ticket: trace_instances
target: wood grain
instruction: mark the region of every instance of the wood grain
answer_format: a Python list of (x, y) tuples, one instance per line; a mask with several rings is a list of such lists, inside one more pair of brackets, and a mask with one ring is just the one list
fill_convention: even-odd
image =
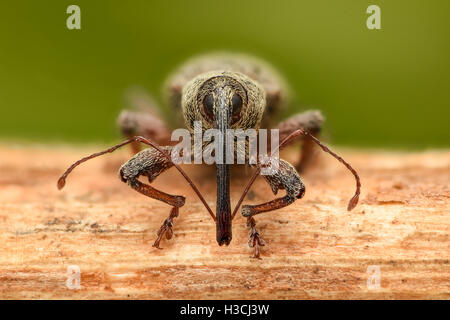
[[(56, 190), (56, 180), (65, 168), (80, 157), (101, 149), (92, 147), (21, 146), (1, 145), (0, 153), (0, 299), (111, 299), (383, 299), (450, 299), (449, 237), (450, 219), (450, 151), (435, 151), (412, 153), (338, 150), (360, 173), (363, 186), (360, 204), (351, 212), (346, 211), (346, 205), (354, 190), (354, 180), (344, 167), (326, 155), (321, 156), (316, 166), (302, 176), (307, 187), (305, 197), (288, 208), (257, 216), (257, 224), (267, 245), (262, 250), (262, 260), (252, 259), (252, 251), (247, 245), (247, 230), (244, 219), (239, 215), (234, 221), (232, 243), (227, 247), (219, 247), (215, 241), (215, 227), (206, 210), (173, 169), (161, 176), (154, 184), (163, 190), (187, 196), (186, 205), (175, 220), (174, 239), (161, 241), (163, 250), (152, 248), (156, 230), (170, 212), (168, 206), (134, 192), (118, 179), (117, 168), (130, 156), (126, 150), (94, 160), (75, 170), (62, 191)], [(187, 171), (205, 194), (211, 207), (215, 207), (214, 171), (207, 167), (186, 166)], [(232, 203), (236, 202), (250, 172), (236, 167), (232, 172)], [(259, 178), (246, 201), (256, 203), (270, 199), (272, 195), (264, 180)], [(67, 267), (75, 264), (81, 269), (81, 289), (69, 289), (66, 285)], [(379, 289), (367, 287), (367, 268), (373, 264), (381, 269), (381, 285)], [(295, 156), (291, 151), (286, 158)]]

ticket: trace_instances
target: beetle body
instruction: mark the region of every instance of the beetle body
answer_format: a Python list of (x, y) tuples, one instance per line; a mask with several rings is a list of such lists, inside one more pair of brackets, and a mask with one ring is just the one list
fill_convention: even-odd
[[(261, 173), (262, 165), (258, 162), (255, 166), (256, 170), (233, 211), (230, 205), (230, 180), (229, 167), (224, 158), (216, 163), (217, 181), (217, 191), (216, 214), (214, 214), (195, 185), (179, 166), (172, 161), (171, 156), (172, 146), (159, 147), (157, 143), (168, 144), (170, 139), (170, 124), (177, 127), (182, 122), (193, 136), (196, 124), (200, 123), (202, 132), (211, 129), (218, 130), (222, 158), (226, 153), (224, 139), (229, 129), (253, 129), (258, 130), (261, 126), (267, 128), (275, 122), (276, 117), (286, 104), (289, 90), (277, 72), (265, 62), (245, 55), (216, 53), (195, 58), (180, 66), (168, 79), (165, 86), (165, 96), (171, 111), (171, 121), (164, 119), (155, 103), (147, 103), (148, 107), (137, 110), (125, 110), (119, 116), (118, 121), (122, 133), (130, 139), (111, 148), (79, 160), (70, 167), (57, 182), (60, 189), (64, 186), (67, 175), (79, 164), (100, 155), (113, 151), (126, 144), (132, 144), (135, 155), (120, 168), (119, 173), (121, 180), (137, 191), (149, 197), (165, 202), (172, 207), (169, 217), (165, 220), (158, 232), (154, 246), (159, 247), (162, 237), (171, 238), (174, 218), (178, 216), (180, 208), (185, 205), (185, 197), (168, 194), (140, 181), (139, 176), (146, 176), (150, 184), (163, 172), (174, 166), (189, 183), (205, 206), (216, 224), (216, 237), (218, 245), (229, 244), (232, 238), (232, 221), (244, 198), (257, 176)], [(295, 167), (286, 161), (278, 158), (278, 170), (264, 177), (275, 195), (281, 190), (285, 190), (286, 194), (273, 200), (257, 205), (243, 205), (241, 213), (247, 220), (247, 225), (250, 229), (249, 244), (255, 251), (255, 258), (260, 256), (260, 246), (265, 245), (256, 227), (255, 215), (285, 207), (302, 198), (305, 192), (305, 187)], [(282, 147), (298, 137), (302, 138), (303, 146), (299, 166), (303, 169), (311, 155), (313, 146), (317, 145), (343, 163), (355, 176), (357, 189), (347, 208), (351, 210), (357, 203), (360, 191), (360, 182), (356, 171), (343, 159), (323, 145), (314, 135), (319, 134), (323, 121), (320, 111), (313, 110), (297, 114), (278, 124), (281, 143), (277, 149)], [(154, 147), (138, 152), (137, 143), (144, 143)], [(248, 148), (245, 148), (246, 158), (248, 162)]]

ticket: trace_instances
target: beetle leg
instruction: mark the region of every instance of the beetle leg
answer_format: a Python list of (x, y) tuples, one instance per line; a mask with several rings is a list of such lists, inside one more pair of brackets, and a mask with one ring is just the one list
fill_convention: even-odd
[(241, 210), (243, 217), (251, 217), (258, 214), (279, 209), (289, 205), (297, 199), (303, 198), (305, 191), (305, 187), (299, 175), (293, 166), (283, 159), (279, 159), (279, 167), (276, 173), (269, 175), (265, 175), (263, 176), (269, 184), (274, 194), (276, 195), (279, 189), (286, 189), (286, 195), (275, 199), (271, 201), (257, 205), (243, 205)]
[[(158, 190), (147, 184), (143, 183), (138, 180), (138, 177), (142, 175), (148, 177), (150, 183), (154, 181), (161, 173), (173, 166), (173, 163), (171, 162), (159, 152), (153, 148), (151, 149), (145, 149), (134, 156), (120, 168), (119, 173), (121, 180), (137, 191), (147, 196), (164, 202), (172, 206), (172, 208), (169, 216), (164, 222), (157, 233), (157, 238), (153, 246), (159, 248), (159, 244), (163, 236), (165, 235), (167, 239), (171, 239), (173, 232), (173, 219), (178, 216), (179, 208), (183, 206), (185, 202), (185, 197), (176, 195), (171, 195)], [(162, 149), (170, 154), (171, 148), (172, 147), (163, 147)]]
[[(321, 129), (324, 119), (320, 111), (316, 110), (310, 110), (302, 113), (295, 114), (279, 124), (278, 127), (280, 136), (279, 137), (280, 141), (283, 141), (289, 134), (298, 129), (302, 129), (316, 136), (318, 135)], [(302, 137), (302, 149), (300, 159), (296, 167), (299, 172), (303, 171), (311, 164), (317, 153), (317, 147), (309, 137)]]
[(279, 167), (277, 172), (271, 175), (265, 175), (263, 176), (269, 184), (274, 194), (276, 195), (279, 189), (286, 189), (286, 195), (258, 205), (243, 205), (241, 211), (242, 215), (247, 218), (247, 226), (250, 227), (249, 238), (249, 246), (255, 249), (254, 258), (260, 258), (260, 246), (264, 246), (264, 242), (256, 228), (256, 222), (253, 216), (264, 212), (276, 210), (287, 206), (293, 203), (297, 199), (302, 198), (305, 192), (305, 187), (294, 167), (284, 160), (279, 159)]
[(247, 225), (250, 229), (249, 234), (249, 238), (248, 243), (249, 247), (254, 248), (254, 258), (256, 258), (260, 259), (260, 246), (265, 246), (265, 242), (264, 242), (256, 228), (256, 222), (254, 218), (253, 217), (249, 217), (248, 219), (247, 217)]
[[(185, 200), (184, 196), (176, 196), (165, 193), (139, 181), (138, 179), (140, 175), (147, 176), (150, 183), (160, 175), (164, 171), (173, 166), (175, 167), (195, 192), (207, 210), (214, 222), (216, 217), (209, 206), (201, 193), (186, 173), (176, 163), (172, 162), (171, 154), (172, 146), (161, 147), (145, 138), (140, 136), (134, 137), (107, 149), (82, 158), (72, 164), (60, 177), (57, 182), (58, 189), (64, 188), (67, 178), (76, 167), (87, 161), (114, 151), (124, 146), (133, 142), (140, 142), (149, 145), (153, 149), (147, 149), (140, 152), (133, 157), (120, 168), (119, 173), (121, 180), (127, 183), (137, 191), (152, 198), (165, 202), (176, 208), (183, 207)], [(173, 224), (173, 218), (178, 215), (178, 210), (171, 211), (168, 227)]]
[[(163, 119), (158, 114), (147, 111), (137, 111), (123, 110), (120, 114), (117, 120), (118, 125), (122, 133), (127, 139), (137, 135), (139, 136), (143, 136), (159, 144), (167, 144), (170, 140), (171, 134)], [(139, 142), (135, 142), (131, 144), (132, 153), (135, 154), (141, 150)]]
[(171, 210), (169, 217), (166, 219), (160, 228), (157, 233), (157, 238), (152, 246), (160, 249), (159, 245), (162, 238), (165, 234), (167, 240), (171, 239), (173, 235), (173, 229), (172, 231), (173, 223), (173, 219), (179, 215), (179, 208), (174, 206)]

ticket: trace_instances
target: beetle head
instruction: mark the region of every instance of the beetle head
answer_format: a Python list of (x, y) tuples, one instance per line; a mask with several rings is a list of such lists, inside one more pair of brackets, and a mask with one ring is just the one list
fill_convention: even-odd
[(217, 128), (218, 117), (228, 116), (226, 126), (235, 129), (237, 128), (244, 129), (254, 128), (258, 130), (265, 107), (266, 102), (264, 89), (253, 80), (241, 73), (236, 72), (218, 71), (214, 71), (199, 75), (186, 84), (182, 93), (182, 109), (186, 127), (192, 132), (194, 128), (194, 121), (201, 121), (203, 130), (213, 128)]

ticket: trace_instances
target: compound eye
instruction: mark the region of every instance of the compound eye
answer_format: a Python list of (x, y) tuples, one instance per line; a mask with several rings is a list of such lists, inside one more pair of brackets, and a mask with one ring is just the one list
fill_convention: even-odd
[(214, 119), (214, 114), (213, 110), (214, 102), (214, 98), (212, 94), (210, 93), (204, 97), (203, 104), (204, 111), (207, 116), (212, 120)]
[(232, 119), (233, 123), (239, 120), (239, 116), (242, 108), (243, 101), (240, 95), (239, 95), (235, 93), (232, 98), (232, 102), (231, 100), (232, 106)]

